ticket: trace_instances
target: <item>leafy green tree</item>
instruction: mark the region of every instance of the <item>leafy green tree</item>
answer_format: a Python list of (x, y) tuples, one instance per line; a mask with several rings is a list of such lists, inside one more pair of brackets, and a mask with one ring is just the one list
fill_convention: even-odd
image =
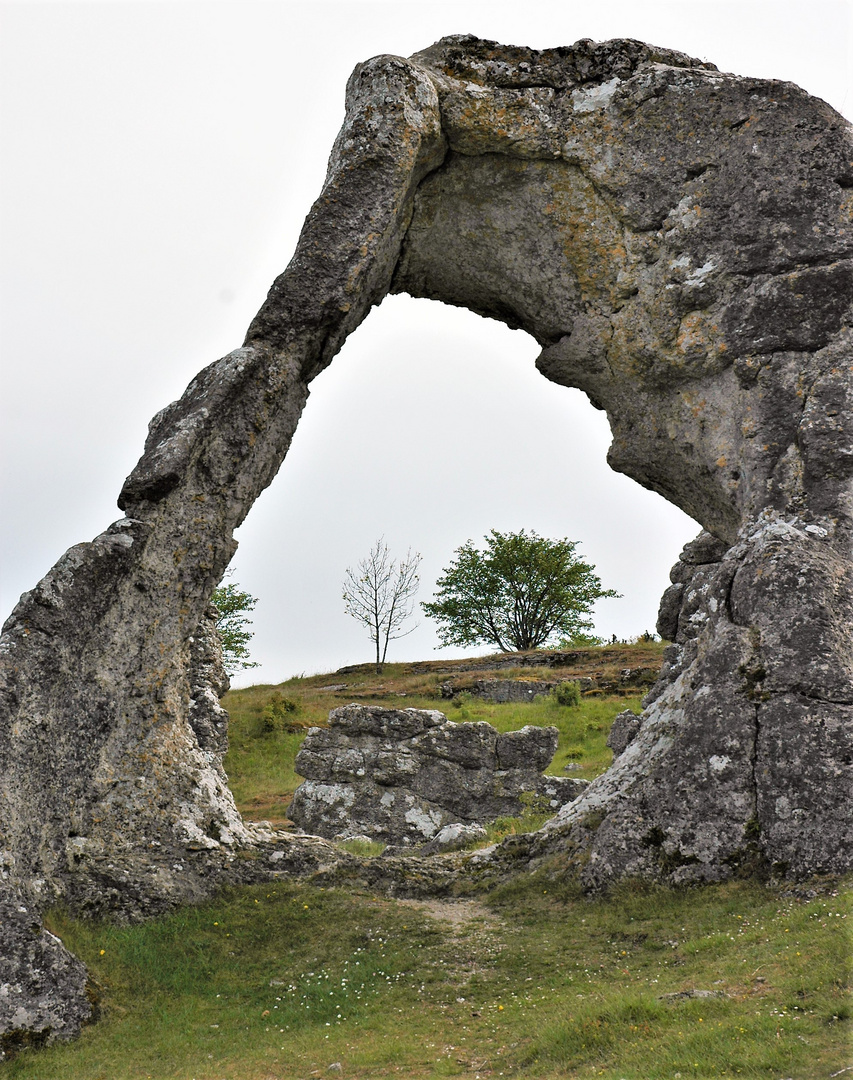
[(439, 622), (438, 633), (442, 646), (456, 645), (493, 644), (503, 651), (536, 649), (556, 636), (570, 638), (590, 632), (594, 627), (589, 617), (592, 605), (598, 598), (619, 596), (612, 590), (603, 590), (593, 567), (574, 553), (578, 542), (545, 539), (532, 532), (502, 533), (494, 529), (485, 539), (485, 548), (480, 550), (470, 541), (455, 551), (456, 557), (438, 580), (435, 601), (421, 605), (425, 613)]
[(254, 609), (257, 599), (247, 592), (240, 589), (236, 583), (219, 584), (210, 598), (218, 613), (216, 624), (222, 647), (224, 667), (229, 676), (236, 674), (240, 670), (259, 666), (249, 659), (248, 644), (254, 633), (246, 628), (252, 623), (247, 614)]
[(380, 538), (374, 545), (367, 557), (361, 560), (355, 568), (348, 568), (343, 586), (343, 597), (346, 612), (366, 626), (371, 640), (375, 645), (376, 672), (381, 672), (386, 659), (389, 641), (405, 636), (412, 631), (398, 632), (411, 615), (419, 583), (418, 568), (421, 561), (421, 554), (408, 552), (398, 565), (391, 557), (384, 539)]

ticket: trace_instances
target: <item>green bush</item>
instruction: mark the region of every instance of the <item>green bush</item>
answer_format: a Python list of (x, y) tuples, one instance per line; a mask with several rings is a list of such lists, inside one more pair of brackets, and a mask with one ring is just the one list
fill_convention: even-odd
[(461, 691), (452, 698), (451, 703), (454, 708), (459, 711), (451, 718), (462, 722), (467, 722), (472, 718), (469, 709), (478, 699), (469, 691)]
[(294, 721), (295, 714), (299, 711), (299, 704), (292, 699), (284, 697), (280, 692), (275, 692), (263, 710), (261, 720), (263, 734), (273, 734), (280, 731), (291, 732), (302, 725)]
[(579, 682), (575, 681), (566, 681), (558, 684), (553, 688), (552, 693), (554, 700), (558, 705), (566, 707), (576, 707), (580, 705), (581, 699), (581, 688)]

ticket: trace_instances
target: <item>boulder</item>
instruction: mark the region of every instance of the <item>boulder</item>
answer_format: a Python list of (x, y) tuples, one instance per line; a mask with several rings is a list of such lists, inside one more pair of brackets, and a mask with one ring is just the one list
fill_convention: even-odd
[(310, 728), (296, 759), (296, 770), (307, 779), (295, 792), (289, 812), (294, 823), (305, 832), (330, 838), (360, 834), (392, 844), (419, 844), (431, 839), (446, 826), (470, 825), (524, 812), (523, 793), (543, 795), (554, 812), (581, 792), (586, 782), (541, 776), (557, 749), (558, 729), (530, 726), (503, 735), (486, 723), (452, 723), (441, 712), (412, 709), (397, 710), (353, 704), (331, 711), (327, 728)]
[(476, 824), (453, 823), (445, 826), (429, 841), (420, 848), (420, 854), (434, 854), (459, 850), (474, 842), (485, 840), (487, 836), (487, 831), (483, 826)]
[(95, 991), (88, 984), (86, 969), (83, 963), (66, 950), (61, 941), (42, 927), (38, 909), (19, 894), (4, 890), (0, 898), (0, 1061), (10, 1058), (22, 1049), (39, 1047), (76, 1036), (83, 1024), (95, 1018), (97, 1012)]
[(636, 735), (639, 729), (641, 718), (630, 710), (625, 710), (615, 717), (606, 742), (613, 752), (614, 759), (622, 753)]

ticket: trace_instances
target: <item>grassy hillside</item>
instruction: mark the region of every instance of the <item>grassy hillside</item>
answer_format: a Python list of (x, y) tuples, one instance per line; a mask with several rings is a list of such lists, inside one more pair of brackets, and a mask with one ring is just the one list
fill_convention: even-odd
[[(5, 1076), (22, 1080), (304, 1080), (316, 1077), (375, 1078), (603, 1078), (609, 1080), (705, 1080), (712, 1078), (824, 1080), (851, 1066), (851, 882), (816, 881), (796, 887), (737, 881), (714, 887), (672, 890), (628, 882), (608, 897), (589, 899), (552, 867), (472, 900), (405, 901), (293, 882), (230, 890), (203, 906), (134, 927), (75, 921), (55, 910), (48, 925), (89, 965), (102, 997), (103, 1016), (77, 1043), (25, 1054), (5, 1067)], [(239, 804), (248, 816), (286, 822), (287, 803), (297, 782), (292, 762), (306, 726), (325, 721), (329, 708), (351, 700), (439, 708), (458, 719), (487, 719), (504, 731), (530, 723), (558, 725), (561, 739), (553, 773), (571, 759), (583, 767), (570, 775), (592, 777), (609, 763), (605, 737), (614, 713), (639, 704), (636, 698), (592, 694), (578, 708), (561, 708), (546, 700), (520, 705), (494, 705), (468, 698), (441, 704), (439, 686), (464, 665), (433, 664), (389, 665), (380, 677), (368, 667), (234, 692), (225, 701), (234, 719), (227, 766)], [(582, 665), (623, 669), (641, 667), (637, 653), (598, 650), (561, 674), (580, 677)], [(521, 667), (519, 678), (542, 678), (541, 671)], [(504, 832), (535, 823), (502, 822)]]
[(614, 716), (626, 707), (640, 712), (641, 689), (628, 684), (624, 695), (585, 693), (579, 708), (564, 708), (543, 697), (529, 704), (490, 704), (464, 692), (453, 702), (441, 698), (441, 684), (455, 679), (462, 688), (484, 674), (491, 678), (527, 680), (595, 678), (608, 684), (617, 683), (624, 670), (659, 670), (663, 645), (650, 642), (579, 650), (573, 663), (554, 669), (518, 665), (518, 659), (488, 658), (386, 665), (379, 675), (371, 663), (348, 668), (339, 672), (293, 679), (276, 686), (263, 685), (229, 692), (222, 701), (231, 716), (230, 749), (224, 764), (240, 811), (248, 820), (268, 820), (285, 827), (288, 802), (301, 780), (293, 770), (293, 761), (308, 726), (325, 724), (330, 710), (353, 701), (390, 707), (439, 709), (456, 721), (487, 721), (503, 732), (529, 724), (558, 727), (560, 734), (558, 751), (548, 773), (564, 776), (567, 761), (576, 761), (580, 768), (569, 773), (576, 778), (591, 779), (608, 767), (613, 756), (604, 743)]
[(298, 1080), (335, 1075), (358, 1079), (514, 1077), (547, 1080), (570, 1077), (639, 1080), (730, 1078), (824, 1080), (850, 1064), (850, 890), (794, 891), (741, 882), (685, 891), (626, 887), (607, 899), (585, 900), (570, 885), (533, 875), (476, 903), (410, 903), (292, 884), (234, 890), (213, 903), (133, 928), (71, 922), (57, 914), (50, 924), (87, 963), (105, 993), (106, 1015), (75, 1044), (21, 1056), (5, 1069), (16, 1080)]

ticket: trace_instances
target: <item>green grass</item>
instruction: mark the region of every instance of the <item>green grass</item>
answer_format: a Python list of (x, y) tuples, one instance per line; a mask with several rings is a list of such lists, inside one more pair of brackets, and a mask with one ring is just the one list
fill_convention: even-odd
[[(306, 1080), (340, 1061), (345, 1078), (529, 1077), (533, 1080), (592, 1076), (613, 1080), (729, 1077), (816, 1080), (850, 1064), (850, 886), (800, 901), (778, 889), (745, 882), (682, 890), (625, 885), (607, 899), (586, 900), (573, 885), (539, 872), (493, 892), (471, 922), (455, 929), (416, 905), (296, 884), (235, 889), (212, 903), (135, 927), (75, 922), (55, 912), (49, 924), (86, 963), (102, 989), (106, 1014), (75, 1043), (21, 1056), (5, 1068), (13, 1080)], [(665, 998), (665, 994), (712, 990), (713, 998)]]
[(340, 849), (351, 854), (364, 858), (369, 858), (381, 855), (386, 846), (385, 842), (379, 841), (374, 841), (367, 839), (351, 838), (347, 840), (339, 841), (337, 845)]

